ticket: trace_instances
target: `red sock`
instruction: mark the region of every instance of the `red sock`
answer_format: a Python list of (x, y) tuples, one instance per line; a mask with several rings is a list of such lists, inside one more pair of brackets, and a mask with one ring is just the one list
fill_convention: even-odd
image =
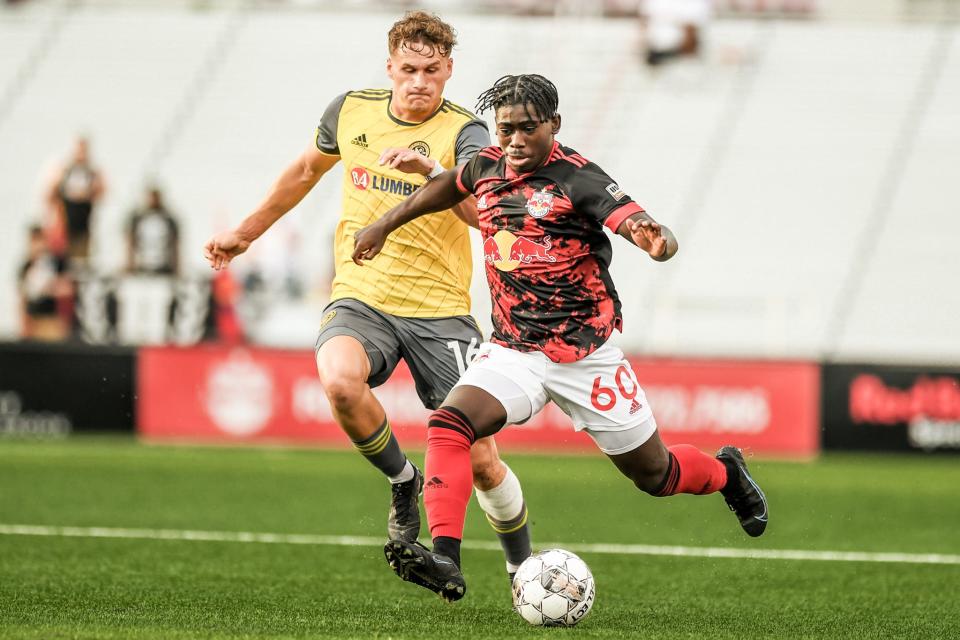
[(466, 510), (472, 490), (472, 469), (470, 459), (470, 448), (475, 438), (472, 426), (464, 414), (454, 408), (445, 406), (434, 412), (428, 421), (427, 449), (425, 465), (426, 482), (424, 488), (424, 502), (432, 539), (441, 536), (462, 539)]
[(667, 496), (679, 493), (685, 493), (701, 495), (713, 493), (723, 488), (727, 481), (727, 474), (725, 465), (719, 460), (704, 453), (690, 445), (676, 445), (669, 448), (670, 456), (670, 461), (667, 473), (662, 486), (654, 495), (659, 496)]

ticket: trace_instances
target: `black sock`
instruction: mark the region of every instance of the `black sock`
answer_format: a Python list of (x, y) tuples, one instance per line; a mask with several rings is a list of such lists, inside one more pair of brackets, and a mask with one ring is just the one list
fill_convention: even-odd
[(354, 447), (387, 477), (398, 476), (405, 467), (407, 460), (390, 428), (389, 423), (386, 419), (373, 435), (361, 441), (353, 441)]
[(461, 540), (451, 537), (443, 536), (439, 536), (433, 539), (433, 549), (434, 553), (444, 555), (452, 559), (459, 569), (461, 563), (460, 556), (460, 552)]
[(532, 554), (530, 530), (528, 524), (528, 513), (525, 503), (522, 503), (520, 512), (516, 517), (506, 521), (498, 520), (485, 513), (487, 519), (497, 536), (505, 555), (506, 560), (510, 565), (518, 566)]

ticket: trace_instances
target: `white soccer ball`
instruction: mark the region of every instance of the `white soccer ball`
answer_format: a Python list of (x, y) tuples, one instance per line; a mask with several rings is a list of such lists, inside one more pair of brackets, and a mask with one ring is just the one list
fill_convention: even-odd
[(514, 610), (530, 624), (540, 626), (573, 626), (585, 617), (591, 609), (595, 598), (595, 585), (593, 575), (584, 561), (571, 552), (560, 549), (548, 549), (532, 555), (522, 563), (515, 575), (512, 585)]

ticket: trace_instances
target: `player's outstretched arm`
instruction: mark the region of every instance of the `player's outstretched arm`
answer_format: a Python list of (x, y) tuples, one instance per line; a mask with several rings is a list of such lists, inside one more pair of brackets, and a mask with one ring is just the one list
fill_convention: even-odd
[(677, 239), (669, 228), (656, 222), (645, 211), (634, 215), (624, 221), (618, 229), (618, 233), (645, 251), (656, 261), (666, 261), (673, 257), (678, 249)]
[[(385, 150), (379, 158), (379, 163), (406, 173), (418, 174), (430, 178), (440, 175), (444, 169), (439, 162), (425, 156), (418, 152), (408, 148), (392, 147)], [(475, 197), (471, 196), (458, 204), (453, 206), (452, 210), (464, 223), (475, 228), (479, 228)]]
[(204, 256), (215, 271), (226, 268), (232, 259), (246, 251), (252, 243), (280, 218), (296, 206), (316, 184), (323, 175), (339, 160), (339, 156), (323, 154), (311, 146), (284, 170), (272, 186), (263, 202), (234, 229), (216, 234), (204, 245)]
[(359, 265), (365, 260), (373, 259), (382, 249), (386, 239), (395, 229), (423, 215), (450, 209), (465, 199), (469, 195), (461, 191), (457, 185), (458, 170), (454, 169), (443, 173), (421, 187), (400, 204), (392, 208), (374, 223), (358, 231), (355, 235), (355, 248), (351, 258)]

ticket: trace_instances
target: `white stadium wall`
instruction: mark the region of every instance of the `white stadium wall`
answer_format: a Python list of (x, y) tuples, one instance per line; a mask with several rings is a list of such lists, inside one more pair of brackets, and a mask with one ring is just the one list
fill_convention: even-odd
[[(560, 139), (609, 171), (628, 193), (679, 234), (681, 253), (670, 263), (658, 265), (617, 239), (612, 271), (623, 300), (626, 332), (618, 342), (633, 353), (748, 357), (960, 362), (960, 258), (954, 247), (960, 239), (960, 179), (960, 30), (956, 26), (720, 20), (710, 27), (706, 60), (651, 71), (638, 62), (639, 33), (633, 20), (498, 17), (453, 14), (460, 36), (448, 97), (470, 108), (477, 94), (503, 73), (540, 72), (557, 82), (564, 124)], [(123, 264), (123, 220), (149, 178), (158, 178), (183, 224), (183, 261), (202, 274), (201, 245), (209, 234), (239, 220), (261, 198), (279, 170), (307, 145), (327, 101), (345, 89), (384, 86), (385, 35), (395, 13), (247, 12), (84, 6), (60, 15), (29, 5), (0, 12), (0, 196), (5, 211), (0, 239), (0, 338), (16, 334), (15, 271), (23, 255), (26, 226), (40, 215), (42, 181), (78, 131), (90, 134), (93, 156), (107, 175), (109, 192), (95, 225), (96, 266), (108, 272)], [(338, 208), (339, 172), (327, 179), (262, 242), (260, 261), (293, 254), (293, 268), (314, 274), (312, 289), (326, 276), (331, 234)], [(323, 300), (317, 293), (286, 335), (308, 346)], [(489, 307), (479, 267), (473, 288), (476, 314), (485, 323)]]

